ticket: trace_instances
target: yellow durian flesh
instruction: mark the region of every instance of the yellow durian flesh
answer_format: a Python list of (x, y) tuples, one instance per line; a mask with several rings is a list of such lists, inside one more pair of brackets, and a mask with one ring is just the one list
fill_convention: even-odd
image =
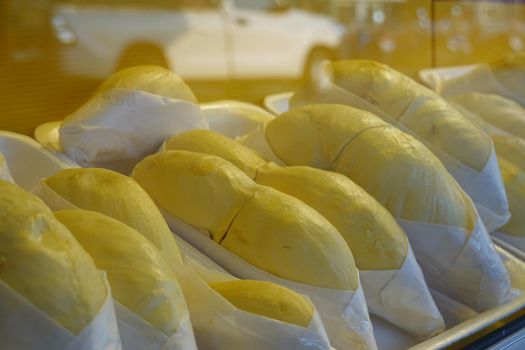
[[(396, 218), (457, 226), (468, 228), (473, 226), (474, 212), (465, 195), (436, 157), (422, 144), (409, 135), (381, 121), (373, 114), (361, 111), (352, 118), (350, 112), (346, 115), (334, 112), (333, 105), (318, 105), (315, 110), (316, 114), (315, 119), (303, 113), (295, 113), (296, 109), (277, 118), (280, 122), (280, 128), (271, 128), (273, 121), (269, 123), (266, 132), (266, 138), (276, 154), (289, 165), (304, 165), (317, 167), (305, 153), (310, 154), (312, 149), (323, 149), (324, 139), (329, 138), (336, 134), (342, 147), (334, 159), (325, 158), (330, 165), (329, 169), (344, 174), (370, 194)], [(340, 108), (355, 110), (351, 107), (341, 106)], [(375, 125), (378, 119), (377, 126), (371, 127), (365, 125)], [(288, 144), (283, 140), (289, 140)]]
[(182, 150), (209, 154), (218, 156), (228, 161), (247, 174), (250, 178), (254, 178), (258, 168), (267, 162), (254, 151), (229, 138), (210, 130), (192, 130), (174, 136), (167, 140), (165, 144), (166, 150)]
[(270, 164), (259, 169), (256, 179), (257, 183), (274, 188), (301, 200), (319, 212), (335, 226), (349, 245), (359, 270), (378, 270), (399, 269), (402, 265), (407, 254), (408, 245), (407, 238), (404, 232), (387, 210), (366, 192), (344, 175), (304, 166), (280, 167)]
[(438, 95), (404, 75), (384, 65), (371, 61), (361, 60), (333, 62), (330, 67), (336, 84), (360, 96), (381, 109), (441, 150), (459, 160), (463, 163), (479, 171), (484, 167), (491, 153), (491, 147), (490, 138), (467, 120), (456, 110)]
[(159, 66), (151, 65), (141, 65), (122, 69), (116, 72), (109, 77), (97, 88), (96, 93), (102, 92), (113, 88), (117, 88), (135, 90), (141, 90), (150, 93), (191, 102), (197, 103), (197, 99), (192, 91), (178, 75), (167, 69)]
[(132, 175), (135, 179), (151, 196), (162, 209), (198, 229), (207, 231), (216, 242), (221, 242), (234, 216), (252, 195), (252, 189), (255, 185), (251, 179), (230, 163), (221, 158), (214, 156), (185, 151), (166, 151), (149, 156), (140, 162), (135, 168)]
[(96, 211), (120, 221), (133, 228), (143, 235), (159, 249), (175, 259), (181, 262), (181, 255), (173, 235), (158, 208), (146, 192), (130, 177), (106, 169), (92, 168), (77, 168), (64, 170), (44, 180), (47, 185), (59, 195), (77, 207), (82, 209)]
[(471, 92), (458, 96), (452, 97), (451, 100), (466, 108), (480, 117), (486, 122), (491, 124), (496, 127), (516, 136), (525, 138), (525, 110), (519, 104), (514, 101), (498, 95), (478, 93)]
[(492, 135), (492, 138), (498, 159), (502, 157), (509, 161), (510, 161), (524, 171), (525, 171), (525, 139), (510, 135)]
[(53, 215), (50, 209), (38, 198), (11, 183), (0, 180), (0, 279), (51, 318), (76, 335), (91, 322), (102, 306), (106, 297), (106, 289), (102, 278), (93, 261), (71, 234)]
[(161, 255), (160, 251), (151, 244), (147, 239), (134, 229), (108, 216), (92, 211), (69, 209), (55, 212), (56, 218), (66, 226), (92, 258), (99, 269), (106, 271), (111, 288), (113, 298), (161, 331), (169, 336), (176, 332), (186, 309), (185, 300), (174, 273)]
[(354, 181), (391, 212), (393, 216), (408, 220), (462, 227), (470, 231), (474, 225), (475, 213), (467, 197), (456, 182), (432, 153), (417, 140), (393, 127), (386, 127), (369, 130), (362, 133), (344, 150), (334, 167), (335, 171), (346, 175)]
[(253, 265), (282, 278), (306, 284), (329, 288), (345, 290), (356, 290), (358, 283), (358, 274), (350, 249), (335, 227), (316, 211), (297, 199), (271, 188), (263, 186), (258, 186), (252, 198), (243, 206), (235, 217), (221, 245)]
[(503, 157), (497, 157), (508, 198), (510, 211), (512, 215), (509, 221), (502, 227), (497, 230), (510, 235), (525, 237), (525, 174), (524, 170)]
[(245, 311), (253, 313), (277, 320), (303, 327), (307, 327), (311, 320), (313, 315), (313, 308), (311, 303), (304, 297), (289, 289), (274, 283), (264, 281), (246, 280), (232, 280), (234, 281), (215, 282), (209, 285), (236, 307)]
[(351, 139), (364, 129), (387, 125), (387, 123), (367, 112), (354, 108), (342, 105), (328, 104), (308, 105), (294, 109), (269, 122), (266, 127), (266, 138), (274, 153), (283, 161), (289, 165), (308, 165), (323, 169), (330, 169), (333, 162)]

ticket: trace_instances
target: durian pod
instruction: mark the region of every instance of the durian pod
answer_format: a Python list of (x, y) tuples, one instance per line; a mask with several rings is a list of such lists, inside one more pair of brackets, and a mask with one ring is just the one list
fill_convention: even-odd
[(494, 135), (492, 136), (498, 156), (498, 160), (509, 199), (509, 204), (512, 215), (508, 223), (492, 234), (502, 240), (525, 252), (525, 223), (524, 219), (525, 203), (525, 140), (516, 136), (508, 135)]
[(310, 322), (312, 318), (314, 309), (310, 301), (301, 295), (277, 284), (265, 281), (245, 280), (231, 280), (233, 281), (215, 282), (210, 284), (211, 287), (234, 305), (243, 310), (302, 327), (306, 327)]
[(233, 138), (244, 135), (259, 125), (276, 117), (275, 116), (259, 106), (244, 102), (232, 100), (225, 100), (200, 104), (203, 114), (206, 116), (210, 129), (228, 137)]
[[(228, 162), (218, 157), (185, 151), (167, 151), (147, 157), (136, 166), (133, 176), (146, 190), (163, 210), (172, 229), (227, 270), (239, 277), (251, 279), (260, 279), (279, 283), (309, 296), (318, 309), (333, 346), (340, 348), (376, 349), (365, 301), (357, 272), (350, 250), (335, 228), (325, 218), (302, 202), (278, 191), (256, 184), (245, 174)], [(197, 224), (191, 220), (198, 217), (204, 218)], [(217, 227), (226, 227), (226, 231), (214, 229)]]
[(472, 199), (486, 227), (491, 231), (503, 225), (509, 219), (508, 204), (494, 151), (489, 137), (467, 120), (443, 98), (409, 78), (385, 65), (371, 61), (361, 60), (351, 60), (331, 63), (325, 67), (326, 79), (319, 91), (308, 94), (296, 94), (291, 101), (292, 107), (319, 102), (328, 103), (340, 103), (364, 109), (377, 115), (385, 121), (414, 136), (425, 144), (442, 162), (447, 169)]
[(476, 92), (500, 95), (513, 100), (523, 106), (525, 106), (525, 94), (523, 91), (523, 84), (525, 81), (525, 54), (521, 53), (516, 53), (486, 64), (478, 64), (463, 74), (451, 78), (438, 80), (436, 90), (443, 95), (449, 97), (471, 92)]
[[(34, 192), (46, 201), (55, 210), (69, 208), (68, 203), (79, 208), (99, 212), (122, 222), (138, 231), (160, 250), (176, 261), (181, 261), (180, 252), (170, 230), (158, 209), (145, 191), (131, 178), (109, 170), (94, 168), (77, 168), (64, 170), (40, 182)], [(61, 201), (67, 201), (63, 205)], [(54, 197), (58, 197), (55, 202)]]
[[(4, 349), (31, 349), (43, 347), (47, 349), (62, 349), (75, 347), (90, 348), (121, 349), (110, 290), (92, 260), (67, 229), (54, 217), (52, 212), (41, 200), (11, 183), (0, 179), (0, 310), (2, 317), (10, 321), (0, 324), (0, 347)], [(89, 336), (92, 331), (97, 333), (97, 339)]]
[(208, 124), (198, 105), (192, 92), (178, 76), (163, 68), (152, 66), (139, 66), (118, 71), (108, 78), (88, 101), (64, 120), (59, 129), (60, 145), (66, 155), (82, 167), (98, 167), (111, 169), (128, 175), (136, 163), (145, 156), (156, 151), (163, 141), (171, 135), (187, 130), (203, 128), (208, 129)]
[[(418, 337), (426, 337), (442, 330), (444, 326), (441, 316), (431, 297), (419, 267), (412, 254), (405, 234), (387, 210), (380, 205), (377, 201), (344, 175), (305, 166), (280, 167), (264, 161), (257, 153), (233, 140), (208, 130), (193, 130), (174, 136), (165, 142), (163, 150), (184, 150), (212, 154), (229, 161), (255, 180), (259, 184), (266, 185), (298, 198), (316, 210), (326, 218), (336, 227), (348, 244), (356, 261), (370, 311), (390, 321)], [(401, 302), (397, 296), (408, 293), (408, 289), (414, 290), (419, 297), (408, 302)], [(389, 297), (396, 300), (391, 303)]]
[(7, 163), (1, 152), (0, 154), (0, 180), (6, 180), (4, 181), (14, 182), (9, 170)]
[(467, 93), (462, 95), (451, 97), (450, 100), (462, 106), (478, 116), (486, 122), (510, 134), (523, 138), (525, 138), (525, 109), (520, 105), (512, 100), (503, 97), (498, 95), (478, 93)]
[(210, 238), (248, 262), (268, 272), (285, 279), (321, 287), (345, 290), (355, 290), (357, 286), (357, 272), (351, 252), (335, 228), (323, 217), (311, 208), (294, 198), (269, 188), (255, 184), (250, 178), (224, 159), (214, 156), (184, 151), (168, 151), (149, 156), (140, 162), (134, 170), (133, 177), (146, 191), (164, 211), (209, 234)]
[[(172, 349), (196, 349), (195, 341), (184, 296), (174, 273), (157, 248), (136, 230), (108, 216), (92, 211), (72, 209), (54, 212), (55, 217), (67, 227), (81, 245), (93, 259), (98, 269), (106, 271), (113, 297), (120, 305), (117, 305), (121, 337), (125, 349), (142, 349), (138, 344), (149, 347), (154, 346), (160, 347), (165, 343), (176, 344)], [(145, 323), (140, 327), (135, 326), (129, 331), (130, 325)], [(131, 311), (131, 317), (123, 317), (127, 310)], [(150, 333), (156, 334), (153, 338)]]
[(483, 310), (506, 302), (509, 297), (510, 283), (507, 271), (496, 252), (469, 198), (461, 189), (435, 156), (416, 139), (367, 112), (342, 105), (311, 105), (287, 112), (267, 124), (263, 136), (274, 153), (274, 157), (290, 165), (306, 165), (320, 167), (328, 165), (327, 169), (342, 173), (354, 181), (390, 211), (407, 234), (413, 249), (430, 286), (478, 310)]
[[(317, 313), (308, 328), (291, 329), (283, 328), (272, 320), (266, 319), (245, 313), (241, 313), (208, 285), (208, 280), (203, 278), (218, 274), (208, 271), (210, 264), (199, 266), (204, 257), (199, 258), (197, 264), (194, 260), (190, 265), (186, 265), (188, 256), (186, 255), (183, 263), (178, 259), (174, 259), (169, 249), (165, 249), (161, 252), (166, 261), (170, 263), (183, 289), (190, 313), (195, 336), (199, 349), (213, 349), (219, 346), (230, 348), (245, 348), (249, 347), (255, 350), (286, 350), (294, 346), (298, 349), (328, 349), (328, 341), (322, 324)], [(43, 181), (35, 190), (54, 210), (66, 209), (79, 209), (72, 203), (67, 198), (56, 192)], [(113, 202), (114, 206), (110, 212), (129, 212), (129, 202), (145, 203), (141, 195), (135, 198), (133, 190), (114, 192), (108, 189), (111, 194), (108, 200)], [(134, 322), (125, 328), (131, 332), (137, 327), (142, 327), (141, 322), (137, 322), (136, 317), (117, 305), (118, 316)], [(152, 226), (156, 225), (156, 217), (151, 217), (149, 209), (136, 205), (136, 216), (148, 218)], [(102, 186), (105, 182), (104, 177), (95, 176), (92, 186), (96, 187), (99, 181)], [(134, 345), (142, 350), (147, 346), (136, 337)], [(127, 177), (117, 173), (113, 173), (113, 177), (119, 177), (118, 182), (124, 182)], [(85, 188), (85, 183), (81, 181), (73, 186), (80, 190)], [(214, 281), (225, 279), (224, 274), (220, 274)], [(150, 240), (154, 239), (156, 235), (143, 235)], [(94, 169), (84, 169), (89, 173)], [(75, 176), (78, 181), (83, 176)], [(151, 201), (148, 196), (146, 202)], [(89, 190), (86, 196), (90, 197)], [(155, 336), (153, 340), (160, 339)], [(128, 226), (132, 225), (127, 221)]]
[(106, 79), (97, 89), (94, 93), (98, 93), (112, 89), (130, 89), (144, 91), (153, 94), (186, 101), (196, 103), (198, 102), (193, 92), (181, 78), (170, 70), (159, 66), (151, 65), (140, 65), (119, 70)]

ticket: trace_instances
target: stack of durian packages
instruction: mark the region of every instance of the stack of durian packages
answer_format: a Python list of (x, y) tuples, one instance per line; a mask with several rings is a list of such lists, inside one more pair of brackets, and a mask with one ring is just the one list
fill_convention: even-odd
[(0, 335), (1, 349), (253, 349), (395, 349), (417, 344), (483, 312), (523, 298), (520, 286), (525, 285), (523, 264), (506, 264), (505, 254), (491, 242), (491, 233), (525, 251), (525, 60), (522, 56), (487, 65), (442, 86), (443, 97), (384, 65), (370, 61), (326, 62), (320, 85), (301, 88), (287, 102), (288, 110), (276, 116), (255, 105), (234, 101), (200, 104), (178, 75), (157, 66), (142, 66), (123, 69), (107, 79), (84, 105), (62, 121), (44, 124), (35, 130), (35, 139), (7, 132), (0, 133)]

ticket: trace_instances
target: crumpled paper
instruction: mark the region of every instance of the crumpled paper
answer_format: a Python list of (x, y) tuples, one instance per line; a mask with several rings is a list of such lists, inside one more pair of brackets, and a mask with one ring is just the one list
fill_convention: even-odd
[(124, 350), (197, 350), (197, 346), (195, 340), (189, 314), (187, 309), (176, 332), (169, 337), (117, 301), (113, 300), (123, 347)]
[[(4, 131), (0, 131), (0, 151), (4, 156), (5, 160), (4, 171), (4, 176), (6, 176), (6, 168), (9, 168), (8, 174), (12, 181), (29, 192), (38, 182), (41, 178), (50, 176), (61, 170), (71, 166), (63, 162), (40, 144), (34, 140), (27, 136), (11, 132)], [(2, 167), (0, 164), (0, 175), (2, 172)]]
[[(294, 97), (291, 102), (291, 107), (315, 103), (335, 103), (348, 105), (371, 112), (390, 124), (416, 138), (433, 152), (459, 184), (472, 199), (488, 231), (491, 232), (502, 226), (509, 220), (510, 216), (507, 198), (493, 146), (485, 167), (479, 172), (467, 166), (438, 148), (428, 141), (422, 138), (410, 129), (374, 105), (354, 94), (334, 84), (330, 80), (326, 72), (319, 90), (316, 94), (310, 95), (305, 99)], [(417, 106), (417, 104), (410, 105)]]
[(65, 120), (61, 125), (59, 130), (61, 146), (69, 158), (84, 167), (102, 167), (128, 174), (135, 164), (150, 153), (154, 153), (163, 141), (175, 134), (192, 129), (208, 129), (208, 123), (197, 104), (181, 100), (177, 100), (143, 91), (114, 88), (102, 92), (95, 95)]
[(425, 281), (423, 274), (409, 245), (405, 261), (399, 270), (360, 270), (360, 275), (367, 303), (371, 312), (389, 321), (419, 339), (425, 339), (443, 331), (445, 327), (443, 318), (434, 301)]
[(253, 266), (214, 242), (197, 230), (165, 212), (163, 212), (168, 223), (174, 232), (234, 275), (243, 278), (271, 281), (285, 286), (310, 297), (320, 314), (332, 345), (337, 348), (344, 349), (376, 349), (376, 345), (361, 284), (356, 291), (343, 291), (311, 286), (279, 278)]
[(58, 350), (90, 350), (94, 349), (115, 350), (122, 350), (121, 343), (110, 290), (105, 274), (102, 272), (107, 292), (105, 301), (95, 318), (77, 335), (73, 334), (32, 304), (26, 299), (11, 288), (0, 278), (0, 315), (2, 315), (0, 322), (0, 349), (31, 350), (35, 349)]
[[(184, 249), (185, 263), (182, 264), (163, 253), (165, 258), (175, 271), (180, 285), (183, 290), (190, 314), (193, 329), (198, 348), (202, 350), (213, 350), (218, 348), (231, 349), (272, 350), (326, 350), (330, 348), (329, 342), (323, 324), (316, 311), (312, 320), (307, 328), (300, 327), (243, 311), (236, 308), (210, 287), (207, 283), (235, 279), (234, 277), (215, 268), (215, 264), (199, 253), (188, 254), (188, 244), (179, 246)], [(45, 201), (48, 206), (55, 210), (77, 208), (41, 181), (32, 191)], [(135, 333), (130, 341), (124, 339), (122, 343), (134, 342), (156, 346), (157, 337), (151, 335), (151, 329), (136, 326), (133, 330), (147, 333)], [(131, 332), (122, 332), (122, 336), (130, 336)], [(189, 344), (190, 340), (186, 339), (182, 344)], [(118, 312), (116, 316), (123, 316), (122, 312)], [(189, 331), (182, 334), (189, 337)], [(120, 319), (119, 326), (123, 326)], [(127, 326), (124, 330), (130, 330)]]
[(397, 218), (398, 223), (404, 229), (408, 236), (418, 261), (422, 267), (429, 286), (466, 305), (477, 311), (483, 311), (502, 304), (511, 300), (511, 294), (510, 277), (489, 236), (481, 220), (478, 218), (470, 234), (460, 227), (410, 221)]

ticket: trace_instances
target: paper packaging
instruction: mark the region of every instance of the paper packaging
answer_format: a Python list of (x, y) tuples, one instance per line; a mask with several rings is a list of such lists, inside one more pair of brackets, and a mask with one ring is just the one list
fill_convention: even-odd
[(3, 318), (0, 322), (0, 349), (31, 350), (35, 349), (58, 350), (90, 350), (94, 349), (115, 350), (121, 350), (122, 348), (109, 285), (106, 278), (105, 273), (101, 272), (105, 282), (107, 293), (105, 301), (95, 318), (77, 335), (73, 334), (28, 301), (0, 279), (0, 314)]
[(59, 130), (61, 146), (68, 157), (82, 166), (102, 167), (128, 174), (137, 162), (149, 154), (154, 152), (165, 139), (175, 134), (192, 129), (208, 129), (208, 124), (198, 105), (187, 101), (177, 100), (143, 91), (113, 88), (95, 95), (63, 122)]
[[(400, 218), (395, 218), (407, 234), (417, 260), (422, 268), (427, 282), (430, 286), (459, 301), (480, 310), (493, 307), (495, 303), (503, 303), (510, 300), (510, 286), (505, 286), (506, 280), (508, 283), (508, 273), (496, 252), (484, 225), (479, 216), (469, 237), (465, 234), (463, 228), (419, 222), (408, 221)], [(273, 152), (266, 140), (264, 126), (260, 126), (251, 133), (239, 139), (241, 143), (253, 148), (269, 160), (284, 164)], [(485, 295), (486, 285), (499, 286), (495, 289), (508, 289), (509, 292), (502, 296)], [(404, 317), (408, 318), (405, 312)]]
[(276, 283), (292, 289), (299, 293), (308, 295), (312, 300), (320, 314), (332, 345), (339, 349), (377, 349), (361, 285), (355, 292), (335, 290), (311, 286), (279, 278), (255, 267), (225, 249), (192, 227), (164, 212), (163, 213), (168, 223), (174, 232), (237, 277), (251, 279), (264, 280)]
[[(1, 158), (0, 161), (0, 179), (3, 180), (5, 180), (14, 183), (14, 181), (11, 175), (8, 167), (6, 162), (1, 162)], [(0, 155), (1, 157), (1, 153)]]
[[(328, 350), (330, 345), (322, 322), (316, 310), (309, 326), (304, 328), (243, 311), (236, 308), (210, 287), (207, 283), (235, 279), (230, 275), (214, 268), (215, 264), (194, 251), (190, 255), (187, 245), (180, 245), (184, 255), (185, 265), (181, 264), (166, 256), (165, 258), (173, 267), (184, 293), (191, 319), (183, 318), (183, 323), (176, 334), (168, 339), (160, 337), (157, 330), (128, 310), (117, 306), (117, 314), (123, 344), (136, 344), (138, 349), (175, 349), (196, 349), (191, 339), (194, 333), (199, 350), (232, 349), (269, 350)], [(41, 198), (54, 210), (77, 208), (41, 181), (32, 192)], [(187, 345), (190, 347), (166, 347), (169, 346)]]
[[(477, 92), (497, 94), (511, 99), (525, 106), (525, 98), (515, 93), (497, 81), (492, 73), (490, 66), (487, 64), (479, 64), (470, 68), (461, 74), (444, 79), (438, 75), (434, 75), (435, 90), (440, 94), (447, 97), (462, 94), (468, 92)], [(447, 73), (443, 69), (442, 73)]]
[[(505, 191), (493, 146), (491, 155), (483, 169), (479, 172), (467, 166), (436, 147), (374, 105), (352, 93), (330, 82), (325, 71), (318, 94), (303, 101), (291, 101), (291, 108), (302, 105), (316, 103), (335, 103), (349, 105), (371, 112), (390, 124), (411, 135), (417, 139), (433, 152), (468, 195), (472, 198), (480, 216), (488, 231), (491, 232), (505, 224), (510, 217), (509, 209)], [(417, 108), (417, 102), (408, 107), (407, 112), (411, 108)]]

